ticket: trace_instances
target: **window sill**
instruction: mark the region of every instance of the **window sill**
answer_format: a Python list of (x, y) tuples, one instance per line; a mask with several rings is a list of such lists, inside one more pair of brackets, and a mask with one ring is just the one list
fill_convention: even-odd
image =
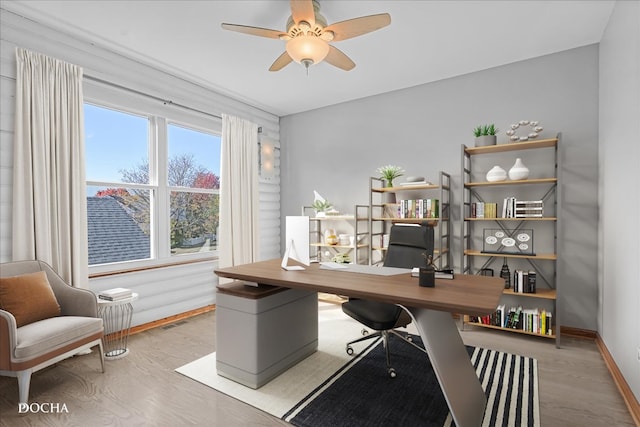
[(209, 257), (202, 257), (195, 259), (172, 261), (164, 260), (155, 264), (151, 264), (135, 266), (130, 266), (129, 268), (125, 268), (111, 269), (107, 271), (97, 271), (93, 273), (89, 273), (89, 279), (132, 273), (145, 271), (191, 264), (216, 261), (218, 260), (218, 256), (211, 256)]

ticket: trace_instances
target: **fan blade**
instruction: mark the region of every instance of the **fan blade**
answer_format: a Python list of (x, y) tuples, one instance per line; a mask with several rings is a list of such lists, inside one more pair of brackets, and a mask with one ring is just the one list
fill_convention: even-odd
[(391, 18), (388, 13), (366, 16), (343, 21), (329, 25), (323, 31), (332, 31), (334, 34), (332, 42), (344, 40), (365, 34), (382, 28), (390, 24)]
[(242, 33), (257, 36), (275, 39), (280, 39), (280, 36), (287, 34), (281, 31), (256, 27), (240, 25), (224, 23), (221, 25), (223, 29)]
[(291, 9), (292, 17), (295, 23), (298, 24), (302, 21), (308, 22), (313, 29), (315, 22), (315, 14), (312, 0), (290, 0), (290, 5)]
[(269, 71), (278, 71), (285, 67), (287, 65), (292, 62), (292, 59), (286, 51), (278, 57), (274, 62), (269, 69)]
[(330, 45), (330, 49), (328, 54), (324, 60), (330, 64), (335, 66), (346, 71), (349, 71), (354, 68), (356, 64), (345, 54), (334, 46)]

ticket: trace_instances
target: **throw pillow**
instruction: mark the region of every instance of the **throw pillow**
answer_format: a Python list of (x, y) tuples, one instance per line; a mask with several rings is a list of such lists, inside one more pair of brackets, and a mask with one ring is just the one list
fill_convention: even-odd
[(0, 308), (11, 313), (15, 318), (18, 327), (41, 320), (60, 315), (60, 307), (46, 276), (44, 271), (26, 274), (18, 276), (0, 278)]

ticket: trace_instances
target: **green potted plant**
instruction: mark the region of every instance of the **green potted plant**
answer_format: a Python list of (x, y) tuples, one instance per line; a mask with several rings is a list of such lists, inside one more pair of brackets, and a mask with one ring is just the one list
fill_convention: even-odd
[(484, 125), (480, 125), (474, 128), (473, 132), (475, 137), (475, 147), (484, 146), (496, 145), (497, 139), (496, 135), (500, 130), (493, 124), (488, 124)]
[(332, 204), (328, 201), (324, 200), (319, 200), (317, 199), (312, 203), (311, 207), (316, 210), (316, 216), (319, 217), (324, 217), (326, 216), (326, 212), (332, 208)]
[(389, 165), (380, 167), (376, 170), (380, 174), (380, 178), (385, 180), (385, 187), (393, 187), (393, 180), (403, 175), (404, 175), (405, 170), (398, 166)]

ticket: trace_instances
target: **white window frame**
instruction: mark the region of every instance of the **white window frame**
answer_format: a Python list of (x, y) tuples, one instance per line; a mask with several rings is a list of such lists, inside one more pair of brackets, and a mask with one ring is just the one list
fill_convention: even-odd
[[(148, 146), (150, 183), (146, 184), (133, 184), (117, 182), (86, 181), (86, 186), (115, 187), (123, 187), (147, 189), (151, 191), (150, 216), (150, 259), (134, 260), (89, 266), (89, 275), (164, 266), (178, 263), (218, 259), (218, 250), (171, 256), (169, 205), (170, 194), (173, 190), (214, 194), (219, 194), (219, 190), (200, 189), (184, 187), (173, 187), (168, 185), (167, 173), (168, 159), (168, 144), (167, 125), (174, 125), (218, 136), (222, 133), (222, 124), (219, 118), (174, 106), (140, 94), (84, 79), (84, 102), (99, 107), (108, 108), (128, 114), (149, 118), (149, 137)], [(163, 205), (166, 209), (161, 212)]]

